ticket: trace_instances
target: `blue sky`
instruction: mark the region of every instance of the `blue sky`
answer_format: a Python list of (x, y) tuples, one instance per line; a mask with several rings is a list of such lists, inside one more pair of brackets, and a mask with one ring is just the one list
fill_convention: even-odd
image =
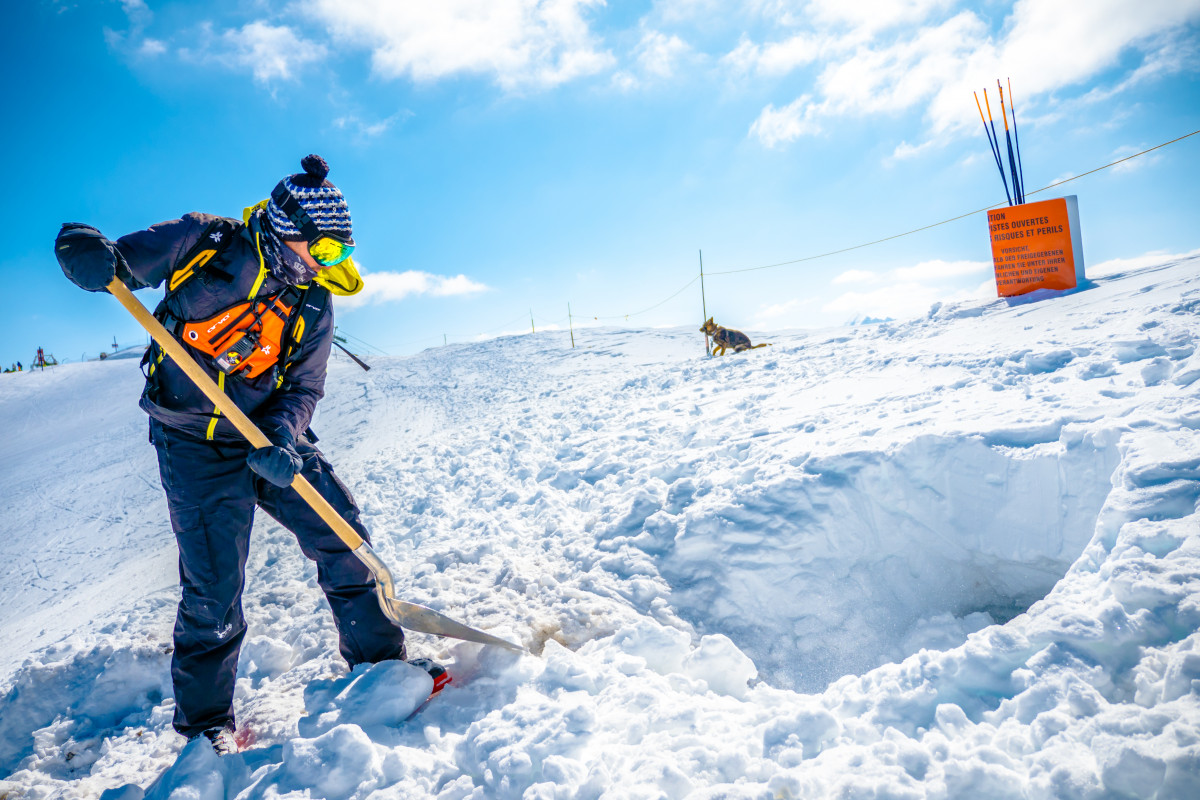
[[(900, 233), (1005, 200), (971, 93), (1010, 77), (1016, 97), (1027, 188), (1041, 187), (1200, 128), (1200, 0), (957, 2), (953, 0), (673, 0), (603, 4), (594, 0), (442, 0), (438, 3), (374, 0), (199, 2), (30, 0), (9, 8), (3, 33), (6, 100), (3, 215), (10, 233), (0, 267), (7, 284), (0, 321), (0, 363), (29, 362), (38, 346), (71, 361), (146, 337), (112, 298), (80, 292), (61, 276), (50, 245), (61, 221), (94, 223), (112, 238), (192, 210), (238, 216), (312, 151), (325, 156), (351, 207), (367, 291), (338, 309), (339, 331), (393, 356), (499, 333), (566, 328), (569, 303), (577, 323), (644, 327), (702, 322), (697, 254), (703, 249), (707, 308), (721, 323), (752, 331), (838, 325), (860, 314), (899, 317), (922, 313), (934, 301), (988, 293), (990, 252), (984, 214), (870, 247), (773, 269), (716, 274), (803, 258)], [(1031, 199), (1076, 194), (1088, 264), (1200, 248), (1200, 135)]]

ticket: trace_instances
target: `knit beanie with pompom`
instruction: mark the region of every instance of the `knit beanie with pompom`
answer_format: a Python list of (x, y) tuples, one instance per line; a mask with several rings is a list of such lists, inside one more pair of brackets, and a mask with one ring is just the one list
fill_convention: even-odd
[[(322, 233), (332, 233), (347, 240), (352, 238), (351, 219), (347, 203), (339, 189), (326, 179), (330, 169), (327, 163), (320, 155), (311, 154), (301, 159), (302, 172), (285, 177), (276, 187), (276, 194), (281, 187), (295, 198)], [(272, 197), (266, 208), (271, 228), (280, 239), (300, 242), (306, 238)]]

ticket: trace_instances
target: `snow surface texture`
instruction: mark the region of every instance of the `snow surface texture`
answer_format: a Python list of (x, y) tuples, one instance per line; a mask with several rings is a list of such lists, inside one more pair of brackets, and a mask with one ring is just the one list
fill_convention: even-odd
[(410, 649), (448, 664), (456, 681), (416, 716), (429, 676), (402, 663), (346, 671), (314, 572), (287, 533), (262, 514), (255, 530), (246, 603), (250, 632), (240, 665), (236, 706), (246, 753), (218, 760), (203, 740), (186, 746), (171, 729), (170, 634), (176, 596), (175, 551), (137, 398), (142, 380), (133, 361), (71, 365), (0, 380), (6, 508), (1, 539), (0, 797), (11, 798), (706, 798), (1200, 798), (1200, 352), (1198, 260), (1110, 275), (1071, 295), (934, 307), (925, 319), (760, 337), (773, 347), (707, 360), (697, 331), (581, 330), (575, 351), (560, 332), (431, 350), (410, 358), (376, 359), (369, 374), (337, 356), (315, 430), (361, 507), (380, 554), (396, 573), (398, 594), (530, 647), (530, 657), (413, 633)]

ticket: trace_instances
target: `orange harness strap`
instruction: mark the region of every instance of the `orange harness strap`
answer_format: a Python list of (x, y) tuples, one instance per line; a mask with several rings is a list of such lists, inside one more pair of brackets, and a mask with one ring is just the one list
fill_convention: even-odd
[(300, 298), (300, 292), (285, 290), (277, 295), (260, 300), (238, 303), (205, 320), (185, 323), (182, 329), (182, 340), (194, 349), (213, 357), (219, 369), (227, 374), (255, 378), (275, 365), (280, 359), (287, 321)]

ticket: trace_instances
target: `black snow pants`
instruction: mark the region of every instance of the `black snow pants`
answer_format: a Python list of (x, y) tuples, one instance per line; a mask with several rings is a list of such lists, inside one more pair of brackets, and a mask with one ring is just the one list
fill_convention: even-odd
[[(340, 652), (350, 665), (406, 658), (403, 632), (384, 615), (375, 593), (375, 581), (367, 568), (292, 488), (278, 488), (253, 473), (245, 463), (250, 444), (206, 441), (151, 420), (151, 439), (157, 450), (161, 477), (178, 546), (181, 595), (174, 631), (174, 651), (171, 670), (176, 704), (173, 727), (188, 738), (211, 728), (234, 725), (233, 700), (238, 655), (246, 630), (241, 601), (252, 521), (258, 505), (295, 535), (304, 554), (316, 563), (318, 582), (327, 597), (339, 635)], [(321, 452), (303, 436), (295, 445), (303, 460), (302, 474), (368, 543), (370, 537), (358, 518), (358, 507)]]

